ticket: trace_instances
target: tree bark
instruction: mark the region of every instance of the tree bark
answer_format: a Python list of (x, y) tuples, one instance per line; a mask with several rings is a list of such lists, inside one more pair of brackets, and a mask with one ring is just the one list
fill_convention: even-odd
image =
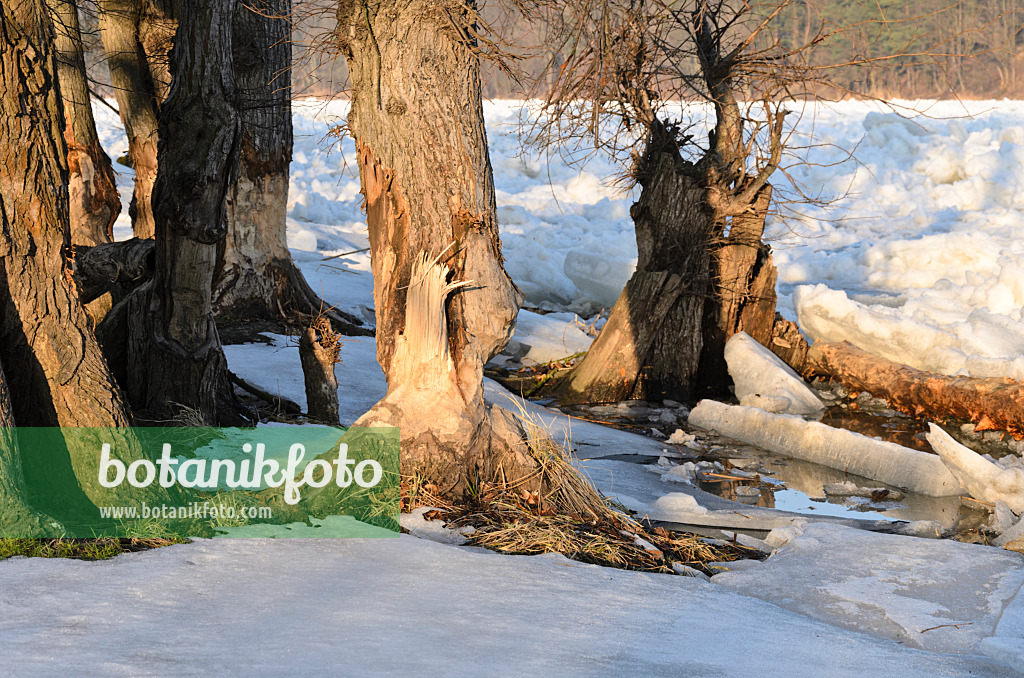
[(77, 250), (74, 262), (74, 278), (78, 289), (81, 302), (87, 304), (107, 293), (112, 294), (114, 304), (118, 303), (134, 290), (152, 279), (155, 263), (155, 240), (133, 238), (126, 241), (105, 244)]
[(71, 243), (77, 246), (91, 246), (111, 241), (113, 224), (120, 212), (121, 205), (110, 160), (100, 144), (93, 116), (86, 75), (84, 53), (78, 18), (77, 3), (73, 0), (53, 0), (49, 5), (55, 28), (55, 44), (58, 54), (58, 76), (63, 101), (66, 126), (64, 134), (68, 149)]
[(712, 295), (704, 310), (700, 366), (695, 377), (697, 395), (701, 397), (720, 396), (728, 392), (731, 381), (724, 356), (725, 344), (736, 332), (743, 331), (765, 346), (770, 342), (775, 319), (777, 273), (772, 260), (770, 247), (761, 240), (772, 195), (771, 185), (765, 185), (752, 203), (750, 212), (717, 220), (721, 222), (728, 220), (729, 228), (718, 227), (711, 243)]
[[(112, 377), (77, 294), (71, 271), (65, 130), (53, 38), (53, 28), (42, 0), (16, 0), (0, 5), (0, 150), (5, 160), (0, 166), (0, 362), (4, 369), (10, 398), (0, 397), (4, 422), (22, 427), (98, 428), (127, 427), (131, 422), (128, 407)], [(31, 488), (62, 488), (59, 495), (47, 497), (50, 504), (96, 510), (92, 504), (116, 503), (121, 491), (102, 488), (98, 481), (98, 449), (82, 444), (64, 444), (59, 434), (52, 445), (21, 451), (24, 477)], [(118, 457), (129, 463), (142, 455), (129, 445)], [(167, 497), (161, 488), (151, 495)]]
[[(482, 366), (508, 342), (521, 296), (503, 269), (497, 229), (493, 176), (488, 156), (481, 97), (480, 64), (467, 28), (471, 20), (462, 1), (392, 0), (376, 3), (342, 0), (338, 4), (338, 37), (352, 77), (353, 94), (348, 126), (355, 138), (370, 239), (377, 321), (377, 354), (388, 381), (388, 395), (356, 423), (400, 426), (402, 439), (402, 472), (434, 481), (443, 492), (460, 493), (482, 480), (491, 480), (502, 470), (510, 480), (524, 475), (532, 462), (505, 411), (487, 407), (483, 401)], [(447, 282), (472, 281), (457, 291)]]
[(367, 330), (358, 328), (363, 322), (351, 315), (331, 311), (312, 290), (292, 260), (287, 246), (286, 223), (290, 163), (292, 155), (291, 66), (291, 0), (256, 0), (240, 7), (235, 16), (233, 29), (234, 65), (238, 90), (242, 132), (241, 156), (237, 179), (230, 189), (227, 204), (228, 234), (219, 260), (213, 295), (215, 312), (223, 318), (249, 318), (278, 319), (293, 323), (299, 314), (315, 317), (326, 311), (343, 332), (354, 334), (372, 334)]
[(66, 153), (63, 110), (56, 81), (56, 56), (52, 46), (52, 28), (40, 0), (4, 3), (0, 92), (0, 150), (5, 160), (0, 165), (0, 257), (0, 363), (7, 369), (15, 420), (20, 426), (123, 426), (129, 423), (129, 413), (103, 359), (77, 295), (71, 272)]
[(158, 102), (163, 102), (168, 95), (171, 83), (170, 55), (178, 25), (175, 7), (176, 1), (179, 5), (181, 0), (142, 0), (139, 27), (139, 41), (148, 66), (153, 85), (153, 89)]
[(99, 0), (101, 34), (121, 119), (128, 137), (131, 165), (135, 174), (135, 188), (130, 208), (135, 237), (152, 238), (156, 232), (151, 198), (158, 168), (158, 144), (159, 96), (139, 37), (142, 0)]
[(318, 328), (312, 325), (306, 329), (300, 337), (299, 350), (307, 399), (307, 411), (310, 418), (331, 425), (339, 424), (338, 383), (335, 374), (335, 366), (338, 361), (338, 348), (337, 337), (332, 331), (327, 320), (323, 318), (322, 322), (327, 325)]
[[(241, 138), (233, 73), (231, 29), (236, 0), (218, 0), (207, 3), (185, 3), (172, 57), (173, 82), (160, 119), (160, 169), (152, 195), (156, 227), (156, 258), (154, 279), (136, 290), (112, 313), (128, 320), (124, 380), (134, 407), (151, 421), (172, 421), (186, 410), (199, 415), (209, 426), (241, 423), (240, 406), (234, 397), (212, 311), (211, 296), (217, 250), (226, 235), (225, 198), (236, 176)], [(111, 347), (112, 355), (119, 355), (117, 348)]]
[(864, 391), (888, 401), (890, 406), (913, 416), (940, 420), (948, 418), (977, 423), (977, 430), (993, 430), (1006, 431), (1016, 436), (1024, 436), (1024, 384), (1008, 378), (977, 378), (966, 376), (949, 376), (920, 370), (869, 354), (846, 342), (834, 344), (814, 344), (808, 349), (803, 369), (805, 373), (836, 379), (851, 390)]
[(28, 494), (22, 470), (21, 455), (15, 434), (15, 424), (8, 386), (2, 369), (0, 369), (0, 537), (30, 537), (59, 536), (65, 531), (61, 525), (48, 516), (37, 511), (30, 506)]
[(782, 113), (777, 113), (767, 122), (771, 154), (757, 159), (758, 172), (747, 174), (753, 141), (748, 139), (733, 88), (736, 53), (719, 53), (721, 34), (711, 25), (711, 18), (723, 19), (727, 9), (699, 0), (693, 13), (695, 44), (708, 97), (715, 109), (715, 128), (709, 132), (709, 148), (696, 163), (685, 163), (678, 154), (683, 132), (658, 119), (645, 91), (634, 90), (631, 105), (639, 110), (646, 106), (650, 123), (646, 148), (633, 170), (643, 192), (632, 210), (639, 252), (637, 269), (588, 354), (568, 373), (549, 380), (540, 394), (555, 394), (563, 403), (606, 402), (638, 398), (687, 400), (727, 390), (730, 382), (724, 357), (725, 342), (740, 328), (759, 339), (768, 340), (774, 321), (776, 275), (769, 248), (761, 240), (772, 192), (768, 180), (781, 158)]
[(641, 197), (631, 209), (638, 246), (638, 265), (605, 325), (583, 360), (565, 377), (543, 393), (556, 395), (562, 403), (607, 402), (635, 399), (688, 399), (693, 395), (691, 387), (703, 343), (700, 327), (710, 289), (710, 242), (714, 219), (697, 168), (681, 159), (673, 139), (674, 131), (657, 124), (638, 168), (638, 181), (642, 187)]

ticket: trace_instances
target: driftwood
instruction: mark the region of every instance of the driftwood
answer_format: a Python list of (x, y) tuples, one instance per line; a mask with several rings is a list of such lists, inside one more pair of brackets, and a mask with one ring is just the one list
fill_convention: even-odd
[(1018, 438), (1024, 436), (1024, 384), (1008, 378), (978, 378), (966, 376), (949, 376), (912, 368), (865, 352), (847, 342), (807, 344), (792, 322), (777, 320), (771, 350), (806, 377), (822, 376), (834, 379), (851, 389), (865, 392), (888, 401), (891, 407), (912, 416), (939, 419), (949, 418), (975, 423), (978, 431), (993, 430), (1006, 431)]

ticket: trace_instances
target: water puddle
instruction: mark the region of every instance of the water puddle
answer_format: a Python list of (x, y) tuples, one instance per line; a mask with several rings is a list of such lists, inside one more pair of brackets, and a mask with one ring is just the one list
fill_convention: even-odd
[[(966, 541), (980, 540), (979, 529), (988, 521), (989, 511), (985, 505), (958, 497), (931, 497), (902, 490), (874, 480), (800, 460), (784, 457), (747, 444), (702, 431), (681, 436), (682, 444), (665, 444), (676, 458), (661, 461), (677, 468), (672, 474), (684, 476), (702, 490), (739, 503), (809, 515), (824, 515), (873, 521), (935, 521), (937, 536), (951, 536)], [(884, 408), (884, 403), (863, 396), (832, 405), (821, 419), (823, 423), (917, 450), (933, 453), (925, 438), (927, 424)], [(664, 440), (681, 428), (685, 431), (686, 408), (678, 403), (629, 402), (569, 409), (567, 413)], [(956, 429), (955, 436), (978, 450), (1000, 456), (999, 440), (989, 444), (979, 435)], [(621, 460), (646, 464), (657, 463), (657, 459), (622, 456)]]

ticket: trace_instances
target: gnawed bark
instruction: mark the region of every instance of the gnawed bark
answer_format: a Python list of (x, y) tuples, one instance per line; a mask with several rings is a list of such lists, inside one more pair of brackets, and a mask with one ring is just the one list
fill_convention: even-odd
[(222, 318), (240, 319), (257, 318), (295, 322), (303, 316), (317, 317), (325, 312), (340, 330), (347, 334), (372, 335), (359, 318), (329, 308), (312, 290), (292, 260), (287, 246), (286, 221), (292, 141), (292, 122), (290, 78), (291, 52), (291, 0), (255, 0), (238, 8), (233, 25), (234, 65), (240, 104), (242, 143), (238, 175), (227, 196), (228, 232), (218, 266), (213, 295), (215, 312)]
[(701, 396), (720, 395), (727, 391), (731, 382), (724, 356), (725, 344), (736, 333), (742, 331), (764, 345), (770, 341), (775, 319), (777, 273), (773, 264), (770, 247), (761, 241), (772, 194), (771, 185), (766, 185), (757, 195), (749, 212), (727, 217), (729, 229), (719, 227), (711, 247), (713, 292), (704, 312), (700, 366), (696, 376), (697, 393)]
[(99, 0), (101, 34), (120, 115), (128, 137), (131, 165), (135, 175), (135, 188), (129, 211), (131, 215), (135, 237), (152, 238), (155, 232), (152, 201), (153, 188), (157, 174), (159, 99), (139, 35), (142, 0)]
[(682, 160), (669, 130), (658, 125), (637, 170), (642, 195), (631, 209), (638, 245), (638, 266), (612, 311), (608, 321), (582, 361), (561, 380), (552, 384), (543, 394), (554, 394), (564, 403), (609, 402), (633, 399), (688, 399), (693, 395), (691, 387), (703, 343), (699, 327), (710, 292), (710, 242), (714, 217), (707, 202), (705, 190), (693, 165)]
[(338, 384), (335, 374), (335, 366), (338, 361), (338, 337), (333, 332), (327, 319), (323, 316), (319, 324), (308, 326), (300, 337), (299, 350), (307, 402), (307, 411), (310, 418), (327, 424), (334, 425), (339, 423)]
[(68, 149), (71, 243), (77, 246), (90, 246), (111, 241), (113, 224), (120, 212), (121, 205), (110, 160), (100, 144), (93, 116), (85, 68), (84, 52), (78, 19), (77, 4), (74, 0), (50, 0), (49, 5), (55, 28), (55, 44), (58, 54), (58, 74), (66, 124), (64, 135)]
[(836, 379), (849, 389), (866, 392), (888, 401), (891, 407), (914, 416), (940, 420), (949, 418), (977, 424), (977, 430), (1002, 430), (1020, 436), (1024, 435), (1024, 384), (1008, 378), (978, 378), (966, 376), (948, 376), (916, 369), (869, 354), (846, 342), (836, 344), (813, 344), (807, 353), (803, 371)]
[[(185, 3), (172, 58), (173, 82), (160, 119), (160, 169), (153, 195), (156, 224), (156, 268), (153, 280), (138, 289), (110, 313), (128, 326), (124, 373), (125, 387), (136, 409), (150, 421), (171, 421), (187, 408), (213, 426), (241, 423), (241, 407), (234, 397), (212, 311), (211, 292), (216, 266), (216, 253), (226, 233), (225, 196), (236, 175), (240, 142), (240, 132), (231, 61), (231, 27), (235, 0), (219, 0), (208, 3)], [(111, 345), (109, 355), (119, 355), (119, 350)]]
[[(464, 25), (472, 19), (461, 1), (392, 0), (373, 4), (341, 0), (338, 5), (338, 38), (352, 77), (353, 97), (348, 126), (355, 137), (371, 247), (377, 327), (377, 354), (388, 382), (388, 395), (356, 423), (400, 426), (402, 438), (402, 472), (435, 482), (443, 493), (460, 493), (503, 472), (509, 481), (523, 477), (532, 466), (520, 428), (509, 423), (511, 415), (498, 407), (488, 408), (483, 400), (482, 365), (508, 342), (521, 297), (502, 267), (497, 228), (493, 178), (488, 156), (481, 97), (479, 62)], [(448, 280), (472, 282), (449, 296), (445, 292)]]

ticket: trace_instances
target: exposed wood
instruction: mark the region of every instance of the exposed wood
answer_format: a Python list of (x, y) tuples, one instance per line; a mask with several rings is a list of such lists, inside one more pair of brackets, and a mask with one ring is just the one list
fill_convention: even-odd
[(77, 3), (73, 0), (53, 0), (48, 3), (55, 28), (55, 44), (58, 54), (58, 76), (65, 117), (64, 135), (68, 149), (71, 244), (89, 246), (111, 241), (113, 224), (120, 212), (121, 205), (110, 160), (100, 144), (93, 116), (88, 87), (83, 46), (78, 17)]
[[(487, 153), (478, 56), (466, 29), (474, 19), (466, 3), (447, 0), (392, 0), (370, 3), (341, 0), (338, 4), (338, 42), (350, 68), (353, 90), (348, 127), (355, 137), (370, 240), (377, 319), (377, 354), (388, 382), (388, 395), (356, 423), (400, 426), (402, 439), (402, 472), (435, 481), (444, 493), (460, 493), (503, 472), (510, 479), (521, 478), (532, 465), (523, 443), (523, 433), (500, 408), (488, 408), (483, 401), (482, 366), (508, 342), (521, 296), (503, 269), (498, 237), (493, 177)], [(473, 281), (462, 289), (445, 292), (444, 280)], [(410, 332), (422, 338), (445, 336), (444, 345), (409, 340)], [(429, 294), (426, 283), (441, 286)]]
[(728, 230), (721, 223), (711, 245), (713, 293), (705, 308), (703, 323), (703, 343), (699, 370), (696, 378), (698, 395), (719, 395), (726, 392), (731, 382), (724, 357), (725, 344), (736, 332), (743, 331), (762, 344), (768, 344), (774, 326), (776, 298), (775, 287), (777, 276), (769, 246), (762, 242), (765, 220), (771, 202), (772, 190), (770, 185), (764, 185), (748, 212), (726, 217)]
[(638, 180), (643, 189), (639, 199), (631, 209), (638, 246), (638, 267), (617, 301), (606, 324), (583, 360), (565, 377), (552, 383), (543, 393), (556, 395), (563, 403), (608, 402), (632, 399), (690, 399), (703, 343), (700, 329), (706, 301), (711, 295), (709, 250), (714, 218), (706, 199), (706, 192), (693, 165), (682, 160), (673, 139), (674, 131), (658, 124), (638, 169)]
[(291, 0), (255, 0), (240, 5), (233, 21), (233, 52), (242, 134), (239, 171), (227, 197), (228, 233), (219, 257), (213, 295), (214, 311), (221, 317), (275, 319), (294, 324), (326, 313), (344, 334), (373, 335), (358, 317), (332, 309), (316, 295), (292, 260), (287, 244), (286, 218), (292, 150), (291, 71)]
[(319, 327), (312, 325), (306, 328), (300, 338), (299, 351), (304, 378), (305, 391), (307, 399), (307, 411), (310, 418), (326, 424), (335, 425), (339, 422), (338, 383), (335, 374), (335, 366), (338, 361), (338, 339), (331, 329), (327, 318), (322, 318)]
[(933, 419), (951, 418), (978, 424), (978, 430), (994, 430), (1007, 431), (1019, 437), (1024, 435), (1024, 384), (1008, 378), (978, 378), (966, 376), (950, 376), (919, 370), (869, 354), (846, 342), (835, 344), (816, 344), (809, 347), (804, 370), (839, 380), (848, 388), (866, 392), (888, 401), (893, 408), (915, 416), (926, 416)]

